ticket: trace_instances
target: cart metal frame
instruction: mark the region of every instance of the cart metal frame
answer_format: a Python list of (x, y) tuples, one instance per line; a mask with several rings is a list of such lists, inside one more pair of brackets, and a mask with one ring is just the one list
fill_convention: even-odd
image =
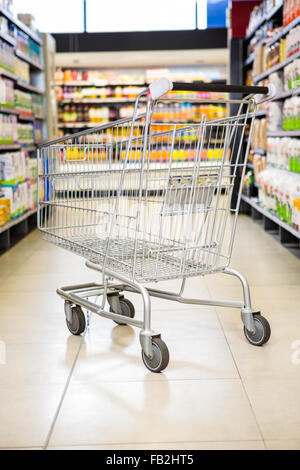
[[(246, 336), (250, 343), (259, 345), (263, 344), (269, 339), (270, 331), (267, 321), (260, 316), (260, 312), (252, 308), (249, 285), (243, 274), (229, 267), (235, 233), (242, 188), (240, 183), (228, 251), (225, 264), (219, 263), (221, 247), (213, 259), (217, 261), (199, 271), (199, 267), (189, 272), (188, 268), (180, 274), (176, 273), (165, 278), (183, 278), (179, 294), (152, 288), (146, 288), (142, 283), (148, 280), (142, 276), (140, 281), (137, 275), (136, 258), (133, 262), (132, 270), (129, 274), (112, 269), (108, 262), (110, 242), (115, 227), (115, 220), (119, 217), (118, 208), (126, 177), (124, 167), (134, 143), (142, 145), (143, 165), (138, 166), (142, 176), (149, 162), (144, 159), (150, 149), (148, 144), (152, 137), (151, 131), (153, 111), (161, 96), (171, 89), (186, 91), (205, 91), (248, 94), (244, 99), (215, 100), (215, 102), (240, 103), (237, 121), (233, 122), (234, 116), (207, 122), (203, 117), (197, 126), (191, 126), (198, 136), (195, 140), (196, 152), (201, 153), (204, 138), (201, 132), (208, 124), (225, 126), (222, 134), (227, 153), (239, 125), (241, 134), (238, 144), (238, 158), (241, 153), (242, 139), (246, 123), (250, 121), (249, 137), (246, 150), (241, 163), (235, 162), (235, 178), (237, 165), (241, 168), (241, 180), (244, 176), (257, 103), (256, 94), (264, 96), (263, 100), (268, 100), (276, 92), (268, 87), (249, 87), (209, 84), (194, 84), (172, 83), (163, 78), (151, 85), (137, 96), (132, 119), (125, 119), (104, 125), (41, 145), (38, 151), (39, 183), (39, 193), (47, 186), (49, 193), (47, 197), (43, 196), (39, 197), (38, 227), (47, 240), (76, 252), (76, 243), (72, 245), (70, 241), (64, 241), (59, 231), (54, 233), (53, 225), (56, 230), (61, 217), (57, 211), (77, 210), (77, 212), (96, 211), (92, 206), (83, 208), (75, 200), (79, 199), (78, 187), (75, 196), (61, 202), (57, 197), (58, 191), (56, 187), (51, 189), (51, 178), (60, 184), (68, 174), (56, 173), (55, 164), (51, 170), (53, 156), (59, 146), (60, 157), (67, 166), (67, 154), (70, 148), (77, 152), (81, 141), (85, 160), (87, 153), (96, 149), (97, 153), (105, 149), (106, 156), (111, 154), (110, 144), (102, 141), (87, 145), (86, 140), (89, 134), (99, 133), (115, 127), (127, 125), (125, 156), (116, 193), (116, 203), (113, 211), (114, 223), (108, 224), (107, 229), (108, 237), (106, 253), (101, 262), (88, 254), (87, 248), (82, 249), (82, 255), (87, 258), (85, 266), (102, 274), (102, 283), (88, 283), (61, 287), (57, 289), (57, 294), (65, 300), (65, 312), (67, 324), (72, 324), (74, 317), (73, 306), (80, 306), (88, 311), (120, 323), (125, 323), (140, 328), (140, 341), (145, 365), (153, 372), (158, 372), (167, 366), (168, 360), (168, 353), (155, 343), (155, 338), (160, 338), (160, 334), (151, 329), (151, 296), (186, 304), (237, 308), (241, 310), (241, 316)], [(215, 300), (188, 298), (183, 296), (187, 277), (206, 274), (218, 272), (237, 277), (242, 284), (243, 301), (236, 302), (224, 300)], [(210, 183), (197, 183), (197, 178), (185, 185), (184, 193), (181, 179), (176, 176), (180, 189), (174, 188), (172, 177), (169, 172), (169, 196), (164, 195), (164, 202), (168, 199), (168, 204), (174, 204), (171, 200), (175, 194), (176, 211), (172, 205), (174, 214), (183, 211), (182, 198), (195, 198), (196, 186), (199, 202), (206, 198), (205, 211), (211, 204), (212, 198), (220, 198), (222, 185), (221, 180), (226, 163), (225, 149), (220, 164), (221, 171), (213, 173), (213, 191)], [(122, 313), (122, 292), (141, 294), (143, 302), (143, 320), (138, 320)], [(138, 187), (136, 198), (138, 207), (136, 216), (125, 215), (135, 220), (141, 219), (142, 188)], [(174, 148), (174, 142), (177, 126), (174, 130), (155, 134), (157, 141), (163, 140), (167, 134), (172, 136), (171, 153)], [(145, 114), (137, 114), (141, 98), (150, 92)], [(204, 251), (210, 252), (217, 244), (212, 235), (207, 245), (199, 246)], [(134, 136), (134, 127), (140, 118), (143, 122), (143, 135)], [(92, 182), (93, 174), (100, 175), (92, 162), (87, 174)], [(193, 201), (189, 214), (197, 213), (197, 205)], [(84, 185), (83, 179), (78, 183), (81, 173), (73, 173), (77, 179), (77, 186)], [(189, 99), (188, 102), (203, 103), (213, 100)], [(193, 267), (192, 254), (184, 266)], [(67, 179), (68, 191), (73, 191), (72, 180)], [(114, 168), (111, 165), (109, 170), (102, 167), (102, 177)], [(91, 192), (101, 198), (98, 188), (94, 189), (93, 183)], [(158, 250), (167, 252), (166, 257), (171, 250), (160, 246), (160, 240)], [(89, 299), (93, 297), (102, 297), (100, 304)], [(180, 243), (176, 249), (172, 244), (173, 252), (183, 250)], [(159, 354), (166, 357), (159, 357), (153, 366), (153, 358)], [(42, 215), (45, 207), (49, 209), (48, 216)], [(143, 255), (148, 256), (152, 249), (150, 245), (147, 255), (144, 247)], [(78, 217), (70, 229), (74, 232)], [(54, 220), (56, 214), (55, 224), (49, 224), (49, 218)], [(224, 234), (218, 232), (219, 239), (223, 240)], [(108, 194), (112, 194), (111, 189), (103, 188)], [(88, 198), (87, 189), (83, 188), (84, 195)], [(135, 240), (135, 257), (137, 252), (137, 240)], [(162, 174), (158, 172), (154, 174), (159, 179)], [(127, 188), (127, 196), (132, 196), (133, 192), (129, 193)], [(196, 162), (188, 168), (198, 166)], [(210, 210), (216, 212), (217, 205)], [(162, 276), (150, 280), (161, 280)], [(187, 124), (182, 130), (190, 129)], [(151, 194), (148, 186), (145, 191)], [(108, 302), (110, 312), (106, 307)], [(139, 183), (143, 185), (142, 178)]]

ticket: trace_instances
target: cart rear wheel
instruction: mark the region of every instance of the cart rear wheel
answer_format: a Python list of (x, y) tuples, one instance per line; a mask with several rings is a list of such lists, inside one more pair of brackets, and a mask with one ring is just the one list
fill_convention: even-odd
[[(121, 314), (122, 315), (125, 317), (134, 318), (135, 314), (135, 308), (131, 301), (125, 298), (122, 298), (118, 301), (120, 301), (121, 311), (122, 311)], [(127, 325), (127, 323), (125, 322), (121, 322), (114, 320), (118, 325)], [(110, 306), (110, 311), (113, 312), (112, 308)]]
[(73, 335), (79, 335), (84, 332), (86, 327), (86, 323), (85, 316), (80, 306), (75, 306), (71, 308), (72, 319), (70, 323), (66, 316), (66, 323), (69, 330)]
[(153, 338), (152, 339), (153, 356), (150, 360), (142, 350), (142, 358), (145, 365), (148, 369), (152, 372), (158, 373), (166, 368), (169, 362), (169, 353), (168, 348), (164, 341), (157, 337)]
[(252, 317), (254, 318), (255, 332), (253, 333), (249, 331), (244, 326), (244, 333), (248, 341), (253, 345), (257, 346), (261, 346), (266, 343), (269, 339), (271, 335), (271, 329), (269, 323), (266, 318), (259, 314), (256, 314)]

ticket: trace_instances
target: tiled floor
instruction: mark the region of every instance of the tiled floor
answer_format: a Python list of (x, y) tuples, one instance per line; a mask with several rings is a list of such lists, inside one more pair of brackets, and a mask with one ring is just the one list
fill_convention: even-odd
[[(106, 319), (94, 317), (84, 339), (70, 335), (65, 325), (62, 300), (54, 293), (57, 286), (95, 279), (96, 274), (87, 270), (82, 259), (40, 240), (36, 230), (0, 258), (0, 345), (6, 348), (6, 364), (0, 364), (0, 448), (165, 449), (300, 449), (300, 261), (247, 217), (240, 216), (232, 264), (249, 278), (254, 306), (262, 310), (272, 325), (271, 341), (262, 348), (254, 348), (244, 339), (239, 311), (231, 309), (189, 306), (153, 299), (153, 328), (161, 333), (170, 350), (170, 364), (162, 374), (151, 374), (141, 362), (138, 332), (130, 326), (118, 326)], [(240, 299), (241, 289), (237, 280), (224, 274), (188, 280), (187, 294), (191, 296)], [(165, 286), (170, 290), (178, 290), (178, 281), (167, 281)], [(141, 299), (136, 299), (137, 310), (141, 309)]]

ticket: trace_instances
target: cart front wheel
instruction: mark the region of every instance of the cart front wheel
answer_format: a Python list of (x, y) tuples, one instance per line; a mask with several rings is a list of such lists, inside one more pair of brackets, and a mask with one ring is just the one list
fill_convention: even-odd
[(257, 346), (261, 346), (266, 343), (267, 343), (271, 335), (271, 330), (270, 325), (266, 318), (259, 314), (256, 314), (253, 316), (254, 320), (255, 332), (253, 333), (249, 331), (244, 326), (244, 333), (246, 337), (247, 340), (253, 345)]
[[(125, 317), (134, 318), (135, 314), (135, 308), (131, 301), (125, 298), (122, 298), (118, 301), (120, 301), (121, 311), (121, 315), (123, 315)], [(118, 325), (126, 325), (127, 323), (125, 322), (121, 322), (114, 320)], [(112, 308), (110, 306), (110, 311), (113, 312)]]
[(142, 350), (142, 358), (145, 365), (150, 371), (156, 373), (160, 372), (166, 368), (169, 362), (169, 353), (167, 345), (160, 338), (156, 337), (152, 338), (153, 358), (146, 357), (148, 356)]
[(66, 316), (66, 323), (69, 330), (73, 335), (79, 335), (84, 332), (86, 327), (86, 323), (85, 316), (80, 306), (76, 305), (78, 306), (71, 307), (71, 320), (70, 322)]

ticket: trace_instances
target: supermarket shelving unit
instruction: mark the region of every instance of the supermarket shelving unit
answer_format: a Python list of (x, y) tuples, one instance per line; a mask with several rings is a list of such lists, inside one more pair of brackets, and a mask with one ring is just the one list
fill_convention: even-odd
[[(147, 87), (152, 80), (146, 76), (147, 69), (145, 67), (141, 67), (137, 72), (141, 75), (138, 80), (128, 78), (128, 80), (118, 81), (118, 78), (104, 82), (95, 79), (91, 80), (68, 80), (64, 81), (58, 80), (55, 82), (57, 87), (77, 88), (94, 87), (99, 88), (108, 87), (114, 90), (118, 87), (137, 87), (142, 88)], [(133, 105), (136, 99), (135, 96), (116, 96), (103, 97), (70, 98), (63, 98), (56, 103), (61, 110), (64, 105), (76, 106), (77, 105), (83, 105), (101, 107), (101, 105), (114, 109), (114, 113), (115, 117), (109, 120), (113, 120), (121, 118), (120, 113), (121, 106)], [(72, 129), (84, 129), (93, 127), (101, 124), (101, 121), (96, 121), (92, 122), (88, 121), (76, 120), (72, 122), (60, 120), (58, 123), (58, 128), (64, 131), (65, 136)], [(77, 70), (77, 67), (58, 67), (63, 70)], [(89, 68), (85, 69), (81, 66), (80, 70), (93, 70), (103, 72), (106, 70)], [(145, 103), (148, 101), (144, 98), (140, 98), (140, 102)], [(225, 80), (217, 80), (218, 83), (223, 82), (224, 84)]]
[[(44, 65), (33, 60), (21, 51), (17, 49), (16, 39), (8, 34), (0, 32), (0, 38), (14, 48), (15, 55), (30, 65), (30, 83), (26, 83), (20, 80), (18, 76), (5, 69), (0, 67), (0, 75), (13, 80), (15, 89), (20, 89), (26, 92), (41, 95), (45, 95), (45, 84)], [(30, 228), (36, 226), (36, 218), (37, 210), (33, 209), (26, 212), (15, 219), (11, 220), (4, 225), (0, 227), (0, 254), (10, 248), (14, 243), (27, 234)], [(0, 8), (0, 16), (4, 17), (13, 25), (24, 33), (41, 47), (40, 53), (41, 61), (43, 61), (43, 39), (36, 33), (1, 7)], [(46, 136), (46, 124), (44, 115), (25, 115), (15, 109), (11, 109), (4, 107), (0, 107), (0, 113), (11, 114), (17, 115), (20, 122), (33, 122), (36, 120), (42, 121), (42, 132), (44, 139)], [(15, 144), (0, 144), (0, 152), (23, 150), (30, 152), (30, 156), (34, 157), (38, 141), (31, 144), (13, 143)]]
[[(258, 185), (254, 182), (251, 197), (242, 193), (241, 212), (250, 214), (255, 221), (261, 221), (264, 229), (267, 231), (278, 234), (278, 239), (282, 244), (296, 247), (296, 252), (299, 257), (300, 241), (300, 232), (295, 230), (291, 226), (284, 222), (274, 214), (260, 205), (257, 197)], [(238, 40), (234, 45), (243, 59), (239, 64), (233, 64), (234, 58), (232, 54), (231, 74), (237, 78), (237, 83), (244, 84), (246, 71), (251, 67), (254, 61), (254, 52), (247, 56), (247, 46), (257, 30), (265, 23), (274, 18), (282, 18), (283, 7), (283, 3), (281, 0), (257, 25), (255, 29), (248, 34), (244, 40)], [(254, 85), (265, 79), (272, 73), (282, 69), (291, 62), (300, 57), (300, 52), (297, 52), (278, 64), (258, 75), (253, 78)], [(271, 46), (277, 41), (286, 36), (288, 32), (300, 23), (300, 17), (298, 17), (270, 39), (261, 39), (258, 44), (264, 43), (267, 46)], [(282, 101), (289, 97), (298, 95), (300, 92), (300, 87), (290, 90), (278, 93), (272, 101)], [(300, 137), (300, 131), (283, 131), (267, 132), (267, 136), (278, 137)], [(266, 157), (266, 152), (262, 149), (254, 149), (253, 153)], [(258, 111), (257, 118), (264, 117), (267, 113)], [(247, 167), (253, 170), (253, 164), (248, 161)]]

